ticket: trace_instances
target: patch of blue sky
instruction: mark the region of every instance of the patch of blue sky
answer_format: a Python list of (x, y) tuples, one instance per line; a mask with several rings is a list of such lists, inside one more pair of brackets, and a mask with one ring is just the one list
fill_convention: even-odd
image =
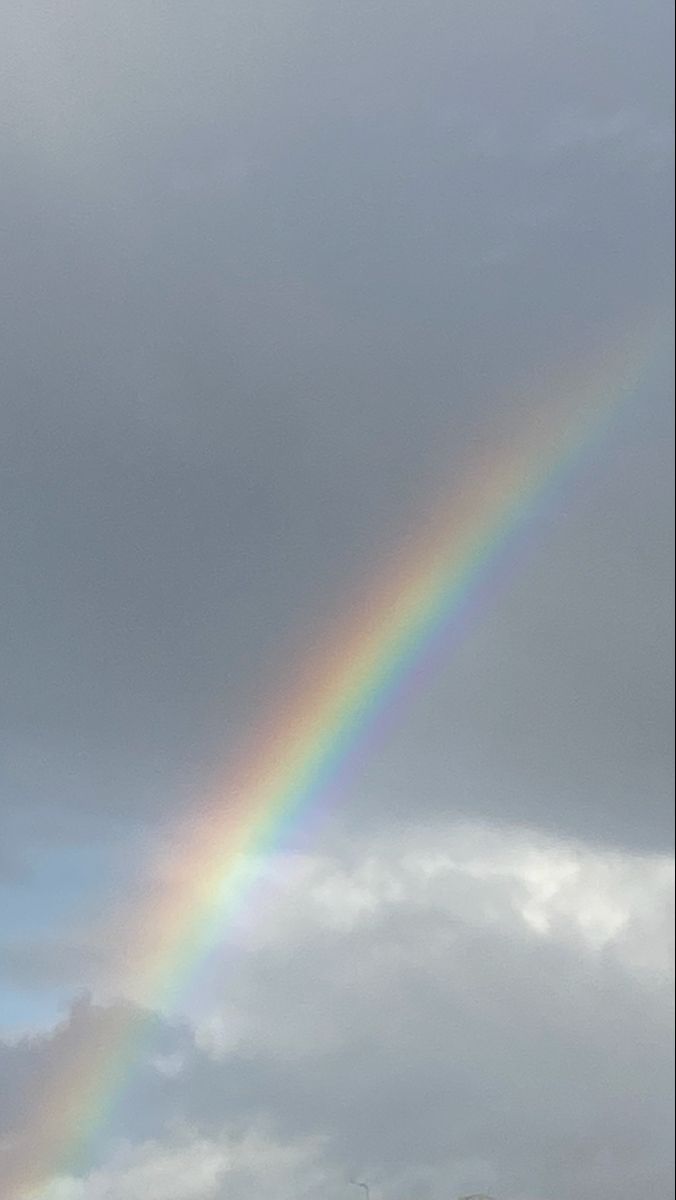
[[(13, 1037), (51, 1026), (63, 1016), (73, 995), (71, 977), (77, 958), (77, 944), (82, 931), (102, 917), (123, 891), (130, 869), (119, 843), (83, 843), (76, 845), (34, 848), (19, 873), (0, 882), (0, 1037)], [(35, 969), (27, 968), (32, 961)]]
[(64, 995), (64, 989), (56, 987), (44, 988), (17, 987), (10, 984), (6, 985), (0, 981), (0, 1040), (11, 1041), (43, 1032), (53, 1028), (64, 1016), (69, 998)]
[(0, 938), (21, 938), (52, 933), (87, 915), (91, 916), (102, 910), (120, 884), (119, 849), (92, 843), (33, 850), (25, 869), (18, 878), (6, 880), (0, 887)]

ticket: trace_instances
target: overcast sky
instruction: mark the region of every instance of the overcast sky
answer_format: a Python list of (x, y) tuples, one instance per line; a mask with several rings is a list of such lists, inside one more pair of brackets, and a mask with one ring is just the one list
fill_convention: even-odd
[(166, 845), (269, 707), (282, 711), (294, 675), (354, 600), (413, 543), (479, 450), (547, 418), (553, 395), (584, 382), (649, 328), (651, 348), (630, 404), (543, 513), (461, 638), (440, 649), (421, 686), (398, 702), (371, 752), (358, 757), (323, 826), (270, 862), (265, 884), (178, 1011), (159, 1011), (120, 1108), (78, 1166), (55, 1174), (46, 1200), (340, 1200), (366, 1179), (374, 1200), (447, 1200), (477, 1192), (504, 1200), (629, 1200), (670, 1194), (672, 895), (672, 377), (668, 359), (672, 282), (672, 18), (667, 0), (416, 0), (194, 0), (29, 0), (1, 3), (4, 48), (0, 87), (2, 694), (0, 828), (0, 1173), (47, 1074), (84, 1046), (113, 1038), (120, 1004), (139, 1001), (124, 961), (125, 924), (105, 923), (124, 898), (153, 894), (158, 845)]

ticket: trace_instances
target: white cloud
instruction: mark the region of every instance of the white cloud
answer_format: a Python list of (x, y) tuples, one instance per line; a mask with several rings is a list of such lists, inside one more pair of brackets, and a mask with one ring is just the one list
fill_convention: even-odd
[(228, 1153), (215, 1145), (199, 1141), (177, 1150), (151, 1144), (125, 1149), (104, 1169), (95, 1171), (83, 1179), (62, 1178), (46, 1191), (44, 1200), (150, 1200), (206, 1200), (214, 1195), (219, 1182), (228, 1168)]
[(205, 1139), (185, 1132), (177, 1138), (179, 1146), (155, 1142), (120, 1146), (104, 1169), (92, 1171), (82, 1178), (60, 1177), (45, 1191), (41, 1200), (211, 1200), (217, 1196), (240, 1200), (256, 1195), (256, 1200), (278, 1200), (285, 1194), (308, 1196), (308, 1185), (317, 1188), (327, 1182), (322, 1168), (315, 1162), (316, 1148), (311, 1143), (281, 1144), (259, 1132), (238, 1136), (226, 1131), (218, 1139)]
[(609, 949), (633, 970), (673, 971), (673, 947), (669, 919), (675, 865), (670, 855), (621, 853), (531, 833), (449, 823), (435, 828), (381, 837), (347, 854), (298, 856), (267, 865), (264, 904), (253, 901), (251, 918), (242, 917), (236, 939), (249, 947), (282, 944), (296, 940), (303, 929), (320, 928), (344, 933), (373, 925), (386, 914), (403, 906), (418, 911), (431, 908), (455, 920), (481, 925), (518, 921), (542, 936), (571, 938), (594, 951)]

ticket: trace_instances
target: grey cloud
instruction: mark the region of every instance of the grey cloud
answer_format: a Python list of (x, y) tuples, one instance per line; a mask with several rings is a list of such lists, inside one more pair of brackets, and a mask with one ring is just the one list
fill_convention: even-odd
[[(379, 560), (424, 523), (430, 493), (500, 427), (510, 429), (541, 404), (561, 363), (587, 359), (663, 304), (669, 288), (667, 146), (652, 167), (605, 153), (608, 141), (634, 144), (667, 120), (659, 69), (661, 11), (548, 9), (533, 27), (514, 13), (430, 5), (425, 10), (340, 7), (320, 30), (304, 6), (270, 10), (257, 33), (245, 8), (206, 7), (197, 25), (149, 6), (80, 9), (67, 19), (29, 5), (14, 17), (17, 83), (4, 140), (9, 166), (5, 205), (6, 400), (3, 414), (6, 605), (4, 740), (10, 781), (22, 804), (49, 805), (53, 791), (95, 821), (146, 813), (152, 821), (181, 802), (203, 764), (223, 761), (266, 701)], [(670, 471), (662, 457), (636, 457), (627, 443), (601, 456), (596, 469), (613, 480), (570, 524), (569, 544), (541, 547), (539, 576), (527, 575), (529, 593), (485, 626), (485, 663), (469, 683), (478, 731), (495, 703), (499, 742), (508, 729), (503, 709), (520, 683), (511, 647), (518, 643), (543, 680), (569, 671), (595, 641), (593, 721), (581, 729), (568, 696), (537, 736), (543, 766), (533, 781), (514, 776), (512, 791), (547, 790), (559, 756), (580, 765), (588, 784), (570, 781), (571, 802), (550, 815), (541, 801), (513, 815), (638, 842), (663, 838), (664, 679), (641, 627), (648, 613), (659, 643), (668, 621), (662, 576), (670, 531), (662, 528)], [(515, 760), (527, 761), (543, 698), (521, 694), (522, 730), (510, 728)], [(668, 437), (667, 377), (645, 399), (653, 449)], [(645, 824), (613, 811), (620, 774), (631, 794), (647, 790)], [(564, 154), (539, 162), (523, 154), (574, 120)], [(577, 618), (553, 610), (556, 574), (563, 575)], [(513, 772), (488, 745), (496, 729), (483, 723), (490, 776)], [(651, 743), (634, 755), (637, 709)], [(462, 694), (441, 699), (455, 722)], [(632, 709), (622, 698), (636, 679), (641, 690)], [(448, 801), (436, 783), (432, 807)], [(486, 804), (502, 813), (506, 793)], [(21, 76), (26, 56), (41, 67)]]
[[(579, 828), (600, 841), (670, 845), (672, 815), (668, 802), (673, 786), (673, 634), (669, 617), (673, 584), (666, 549), (673, 537), (670, 508), (659, 497), (662, 479), (668, 479), (669, 442), (652, 445), (652, 432), (643, 440), (632, 423), (614, 458), (612, 475), (595, 462), (588, 478), (574, 481), (570, 495), (561, 497), (563, 511), (539, 526), (523, 555), (520, 572), (498, 576), (499, 601), (485, 609), (463, 645), (444, 658), (444, 641), (428, 671), (429, 689), (404, 727), (397, 727), (397, 747), (388, 746), (385, 764), (367, 771), (366, 790), (377, 787), (387, 770), (390, 802), (402, 821), (416, 804), (452, 809), (457, 805), (492, 818), (514, 819), (569, 832)], [(620, 511), (621, 534), (609, 532)], [(620, 497), (631, 495), (625, 511)], [(415, 754), (424, 744), (426, 755)]]

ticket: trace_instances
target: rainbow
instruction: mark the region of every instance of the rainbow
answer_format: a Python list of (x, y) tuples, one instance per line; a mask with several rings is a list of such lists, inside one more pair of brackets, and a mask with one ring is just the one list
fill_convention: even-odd
[(74, 1170), (109, 1120), (146, 1045), (153, 1019), (149, 1009), (174, 1010), (197, 968), (222, 940), (224, 930), (249, 897), (269, 856), (289, 842), (299, 822), (317, 810), (340, 769), (361, 749), (377, 718), (403, 690), (418, 666), (472, 612), (476, 599), (519, 532), (531, 526), (602, 439), (623, 403), (633, 397), (654, 352), (655, 334), (652, 330), (611, 356), (563, 401), (538, 408), (527, 429), (497, 450), (485, 454), (445, 500), (435, 521), (375, 584), (317, 656), (311, 656), (294, 691), (285, 694), (269, 722), (255, 732), (248, 749), (209, 802), (200, 804), (176, 839), (176, 858), (181, 866), (181, 880), (136, 917), (127, 959), (144, 1009), (129, 1005), (117, 1011), (107, 1037), (93, 1036), (44, 1083), (42, 1097), (10, 1153), (6, 1200), (55, 1196), (48, 1181)]

